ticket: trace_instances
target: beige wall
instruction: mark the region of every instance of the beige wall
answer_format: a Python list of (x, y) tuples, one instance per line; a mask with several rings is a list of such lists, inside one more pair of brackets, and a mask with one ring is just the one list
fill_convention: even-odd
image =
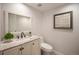
[[(0, 23), (1, 21), (1, 3), (0, 5)], [(1, 22), (0, 24), (0, 40), (1, 38)]]
[[(70, 4), (68, 5), (62, 6), (57, 8), (53, 10), (53, 9), (49, 11), (44, 14), (43, 21), (42, 20), (43, 24), (42, 23), (43, 27), (42, 25), (42, 31), (44, 38), (45, 36), (45, 41), (52, 45), (54, 48), (56, 50), (64, 54), (79, 54), (79, 4)], [(53, 26), (53, 15), (58, 13), (67, 12), (68, 11), (73, 11), (73, 30), (68, 30), (58, 29), (54, 29)]]

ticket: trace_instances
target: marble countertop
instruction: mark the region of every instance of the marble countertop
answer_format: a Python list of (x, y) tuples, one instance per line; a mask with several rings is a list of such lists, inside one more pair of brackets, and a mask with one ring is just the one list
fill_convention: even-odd
[(39, 39), (39, 36), (35, 35), (31, 36), (33, 37), (28, 37), (20, 39), (13, 39), (13, 41), (12, 42), (6, 43), (0, 42), (0, 51), (2, 51), (6, 49), (20, 45), (31, 41), (37, 39)]

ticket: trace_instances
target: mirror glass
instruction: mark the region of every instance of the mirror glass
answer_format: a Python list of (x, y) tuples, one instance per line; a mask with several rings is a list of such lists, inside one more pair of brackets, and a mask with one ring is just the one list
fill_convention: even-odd
[(30, 17), (23, 16), (10, 13), (8, 13), (8, 32), (20, 32), (24, 31), (22, 32), (27, 31), (31, 32), (31, 28), (32, 28), (31, 24), (31, 20)]

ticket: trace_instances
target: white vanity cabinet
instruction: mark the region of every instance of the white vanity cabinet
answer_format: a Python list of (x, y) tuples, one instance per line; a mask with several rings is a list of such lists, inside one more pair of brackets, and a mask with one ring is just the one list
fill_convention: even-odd
[(14, 47), (6, 50), (1, 53), (4, 55), (20, 55), (21, 53), (20, 48), (22, 47), (20, 46), (16, 46), (18, 47)]
[(0, 55), (2, 55), (2, 52), (0, 52)]
[(39, 41), (38, 40), (34, 40), (34, 41), (29, 42), (22, 45), (22, 55), (40, 55), (41, 53), (40, 52), (40, 48)]
[(18, 46), (11, 48), (7, 49), (3, 51), (2, 52), (3, 55), (40, 55), (40, 49), (39, 40), (37, 39), (35, 40), (33, 40), (29, 42), (27, 42)]
[(32, 46), (32, 55), (40, 55), (41, 54), (39, 41), (37, 40), (33, 40), (35, 41), (31, 42)]
[(21, 48), (22, 48), (22, 52), (21, 50), (22, 54), (23, 55), (31, 55), (31, 48), (32, 50), (31, 42), (30, 42), (23, 44)]

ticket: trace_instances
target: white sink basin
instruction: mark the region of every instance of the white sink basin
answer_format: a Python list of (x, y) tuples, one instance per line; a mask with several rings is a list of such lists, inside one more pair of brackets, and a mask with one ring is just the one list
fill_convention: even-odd
[(13, 41), (17, 40), (21, 40), (26, 39), (31, 37), (27, 36), (22, 38), (20, 37), (19, 39), (17, 38), (16, 37)]

